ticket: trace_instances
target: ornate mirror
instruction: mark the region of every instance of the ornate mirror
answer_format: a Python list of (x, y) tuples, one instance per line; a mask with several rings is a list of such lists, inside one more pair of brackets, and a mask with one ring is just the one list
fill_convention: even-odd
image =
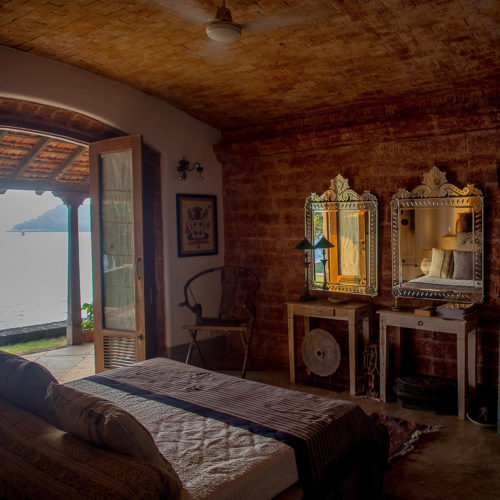
[(305, 202), (305, 225), (306, 237), (315, 248), (310, 251), (311, 272), (309, 274), (309, 288), (342, 293), (360, 294), (374, 296), (378, 293), (377, 272), (377, 198), (366, 191), (361, 195), (350, 189), (348, 181), (339, 174), (331, 182), (330, 189), (321, 195), (313, 193)]
[(483, 278), (483, 200), (481, 192), (471, 184), (461, 189), (447, 182), (446, 175), (435, 167), (423, 176), (423, 184), (410, 191), (400, 189), (392, 198), (391, 230), (393, 297), (411, 297), (463, 302), (482, 302), (484, 297)]

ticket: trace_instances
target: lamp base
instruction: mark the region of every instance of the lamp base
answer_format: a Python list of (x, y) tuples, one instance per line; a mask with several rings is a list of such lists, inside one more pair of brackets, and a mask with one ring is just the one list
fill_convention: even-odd
[(349, 299), (344, 297), (345, 298), (332, 297), (328, 297), (328, 301), (331, 303), (335, 304), (339, 304), (343, 303), (348, 302)]
[(300, 301), (312, 301), (317, 299), (317, 297), (309, 294), (304, 294), (300, 297)]
[(405, 311), (406, 309), (406, 308), (401, 306), (400, 302), (396, 297), (394, 300), (394, 304), (391, 308), (392, 311)]

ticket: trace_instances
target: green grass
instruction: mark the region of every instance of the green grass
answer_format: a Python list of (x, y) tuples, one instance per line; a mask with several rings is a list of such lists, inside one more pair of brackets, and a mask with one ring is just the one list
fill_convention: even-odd
[(40, 349), (65, 345), (67, 341), (65, 336), (56, 337), (44, 338), (25, 342), (13, 343), (0, 346), (0, 350), (11, 353), (17, 353), (37, 350)]

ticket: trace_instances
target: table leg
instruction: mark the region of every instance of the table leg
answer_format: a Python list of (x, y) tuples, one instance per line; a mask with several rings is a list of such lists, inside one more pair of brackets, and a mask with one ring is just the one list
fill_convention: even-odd
[(476, 387), (476, 372), (477, 368), (476, 363), (476, 330), (473, 330), (468, 333), (468, 380), (469, 390), (474, 391)]
[(349, 372), (350, 392), (351, 396), (356, 394), (357, 366), (358, 347), (357, 336), (357, 329), (356, 320), (355, 316), (354, 311), (349, 311), (348, 324), (348, 331), (349, 353)]
[(394, 358), (394, 375), (400, 375), (401, 373), (401, 327), (395, 327), (393, 332), (394, 336), (393, 348)]
[(371, 330), (370, 317), (368, 316), (364, 318), (363, 319), (363, 350), (366, 351), (370, 341), (370, 328)]
[(457, 378), (458, 400), (458, 416), (461, 420), (465, 418), (465, 388), (467, 377), (466, 378), (467, 364), (467, 348), (465, 339), (467, 334), (463, 330), (457, 333)]
[(304, 335), (306, 335), (309, 333), (310, 329), (310, 317), (308, 316), (304, 316)]
[(293, 313), (293, 306), (288, 305), (287, 309), (288, 319), (288, 333), (289, 355), (289, 360), (290, 380), (292, 383), (295, 382), (295, 369), (296, 347), (296, 322), (295, 317)]
[(386, 392), (388, 373), (387, 346), (387, 325), (385, 320), (381, 316), (380, 321), (380, 338), (379, 342), (380, 356), (380, 395), (381, 401), (386, 401)]

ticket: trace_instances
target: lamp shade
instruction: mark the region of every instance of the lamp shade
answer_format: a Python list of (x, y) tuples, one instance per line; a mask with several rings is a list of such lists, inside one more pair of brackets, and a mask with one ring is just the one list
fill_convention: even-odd
[(295, 248), (295, 249), (300, 250), (309, 250), (313, 249), (313, 247), (310, 241), (306, 238), (304, 238)]
[(320, 240), (314, 245), (314, 249), (325, 249), (334, 247), (334, 245), (330, 242), (323, 236), (322, 236)]

